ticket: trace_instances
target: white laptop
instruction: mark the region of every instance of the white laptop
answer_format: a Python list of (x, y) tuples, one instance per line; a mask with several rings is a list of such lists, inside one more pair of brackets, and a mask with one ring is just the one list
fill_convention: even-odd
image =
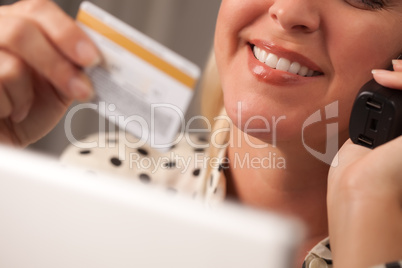
[(57, 161), (37, 154), (0, 147), (0, 267), (9, 268), (43, 268), (86, 267), (104, 268), (108, 267), (171, 268), (238, 268), (242, 267), (265, 268), (279, 268), (292, 267), (295, 249), (303, 238), (303, 228), (298, 222), (267, 213), (229, 204), (224, 204), (216, 208), (208, 209), (196, 202), (170, 196), (161, 192), (122, 178), (96, 177), (81, 170), (75, 170), (61, 166)]

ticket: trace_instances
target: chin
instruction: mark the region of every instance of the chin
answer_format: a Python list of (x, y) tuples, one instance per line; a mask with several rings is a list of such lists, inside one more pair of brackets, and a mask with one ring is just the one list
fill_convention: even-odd
[(275, 143), (278, 141), (290, 141), (295, 140), (300, 141), (302, 132), (301, 132), (303, 123), (305, 119), (300, 116), (300, 113), (295, 112), (293, 113), (285, 113), (282, 111), (275, 111), (268, 109), (261, 110), (261, 106), (252, 104), (247, 106), (247, 102), (242, 101), (241, 110), (239, 109), (238, 102), (234, 101), (228, 102), (225, 101), (225, 106), (228, 117), (231, 119), (235, 127), (248, 135), (269, 144)]

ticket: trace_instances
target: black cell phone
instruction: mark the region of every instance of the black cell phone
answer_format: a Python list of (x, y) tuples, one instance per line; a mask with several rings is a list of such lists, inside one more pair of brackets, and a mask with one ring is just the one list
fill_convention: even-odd
[(383, 144), (401, 135), (402, 133), (402, 91), (388, 88), (380, 85), (373, 79), (364, 85), (359, 92), (355, 100), (350, 119), (349, 130), (350, 138), (355, 143), (370, 148), (374, 148)]

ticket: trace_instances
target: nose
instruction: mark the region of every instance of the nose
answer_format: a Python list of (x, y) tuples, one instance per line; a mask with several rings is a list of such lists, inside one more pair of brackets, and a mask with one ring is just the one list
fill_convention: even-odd
[(269, 13), (271, 18), (284, 29), (288, 31), (300, 31), (308, 33), (317, 31), (320, 26), (320, 17), (318, 7), (314, 4), (318, 1), (312, 0), (274, 0), (274, 2), (269, 9)]

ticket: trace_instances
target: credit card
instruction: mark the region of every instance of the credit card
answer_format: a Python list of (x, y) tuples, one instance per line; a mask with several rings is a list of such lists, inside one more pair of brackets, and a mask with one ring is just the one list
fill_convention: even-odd
[(141, 140), (145, 140), (151, 147), (164, 151), (174, 145), (179, 130), (184, 127), (184, 115), (193, 96), (194, 89), (200, 76), (200, 70), (196, 65), (98, 7), (86, 1), (81, 4), (77, 17), (77, 23), (97, 45), (103, 56), (104, 62), (100, 65), (86, 70), (95, 88), (96, 96), (92, 102), (99, 105), (99, 113), (109, 120), (116, 123), (121, 130), (129, 132)]

